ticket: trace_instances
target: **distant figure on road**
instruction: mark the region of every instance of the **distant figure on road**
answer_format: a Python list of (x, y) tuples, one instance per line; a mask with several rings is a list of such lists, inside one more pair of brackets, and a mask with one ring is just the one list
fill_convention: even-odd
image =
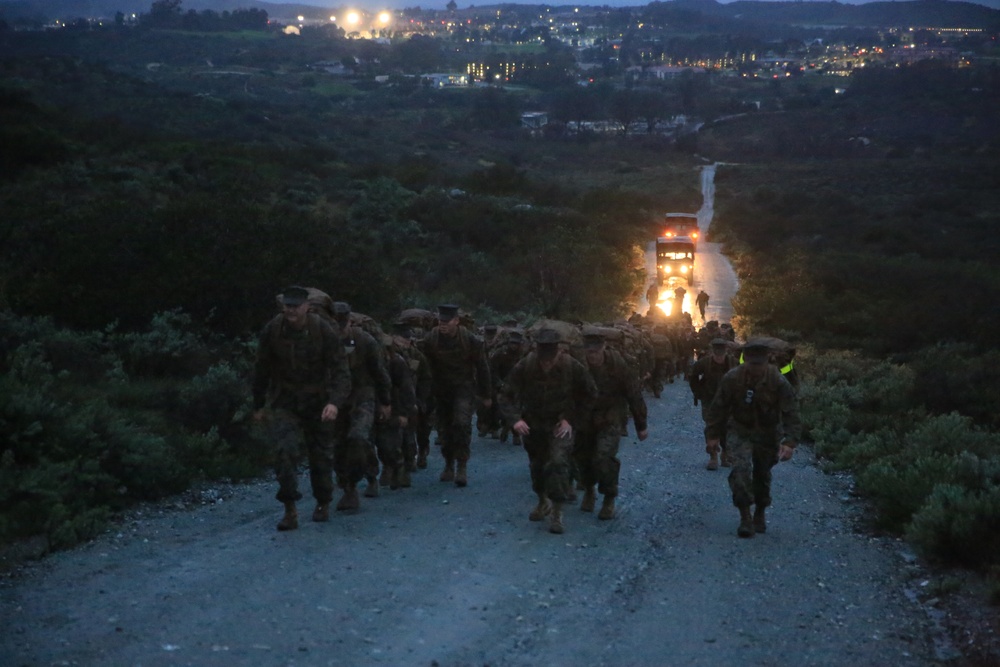
[[(705, 435), (708, 449), (718, 451), (722, 432), (726, 433), (728, 440), (727, 447), (732, 468), (728, 479), (734, 504), (740, 512), (739, 537), (747, 538), (766, 531), (765, 509), (771, 504), (771, 470), (777, 462), (790, 460), (799, 441), (801, 427), (795, 390), (775, 366), (769, 364), (770, 348), (766, 343), (750, 339), (743, 350), (744, 363), (726, 373), (710, 406), (706, 420)], [(750, 505), (755, 505), (753, 517), (750, 512)]]
[(674, 289), (674, 298), (676, 305), (676, 311), (671, 314), (677, 315), (681, 315), (683, 311), (683, 303), (687, 290), (683, 286), (679, 286)]
[(659, 295), (659, 290), (655, 282), (651, 284), (646, 293), (647, 302), (648, 302), (650, 309), (654, 308), (657, 306)]
[(564, 533), (562, 505), (571, 495), (571, 461), (577, 429), (587, 417), (592, 403), (598, 394), (598, 389), (585, 366), (561, 349), (559, 333), (552, 329), (541, 329), (536, 338), (536, 349), (518, 362), (505, 379), (498, 397), (504, 419), (522, 439), (528, 456), (532, 488), (538, 498), (538, 504), (529, 514), (529, 521), (541, 521), (546, 515), (550, 517), (549, 531), (556, 534)]
[(253, 420), (265, 424), (276, 449), (275, 470), (279, 488), (276, 498), (284, 504), (285, 514), (276, 527), (280, 532), (298, 528), (296, 501), (302, 497), (298, 489), (298, 468), (302, 443), (307, 447), (312, 491), (317, 503), (313, 516), (313, 521), (326, 521), (329, 517), (329, 507), (333, 494), (334, 423), (340, 408), (346, 403), (351, 392), (351, 380), (347, 357), (337, 328), (316, 314), (310, 313), (309, 292), (303, 287), (287, 287), (279, 298), (283, 311), (266, 324), (260, 336), (253, 383)]
[(710, 299), (710, 297), (704, 290), (700, 290), (696, 298), (696, 304), (699, 310), (702, 320), (705, 321), (706, 313), (706, 307)]

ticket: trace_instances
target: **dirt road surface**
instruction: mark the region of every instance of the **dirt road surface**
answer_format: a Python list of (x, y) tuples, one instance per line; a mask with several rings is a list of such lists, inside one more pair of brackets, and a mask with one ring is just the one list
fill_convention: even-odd
[(365, 499), (359, 514), (336, 514), (325, 525), (308, 521), (309, 502), (299, 531), (279, 534), (274, 527), (281, 514), (273, 482), (203, 490), (200, 503), (172, 503), (144, 508), (92, 543), (44, 559), (3, 580), (0, 590), (0, 661), (4, 665), (180, 665), (667, 666), (919, 666), (936, 664), (952, 650), (916, 596), (922, 577), (901, 543), (856, 532), (853, 526), (861, 507), (849, 492), (846, 479), (820, 473), (805, 448), (775, 469), (774, 500), (768, 533), (749, 539), (736, 538), (737, 513), (731, 504), (725, 470), (705, 471), (700, 415), (685, 384), (677, 382), (658, 399), (650, 397), (650, 438), (640, 444), (632, 432), (622, 443), (622, 487), (617, 518), (604, 522), (574, 506), (567, 508), (565, 534), (556, 535), (526, 518), (534, 503), (524, 450), (492, 439), (474, 439), (468, 488), (438, 481), (440, 461), (415, 474), (413, 487)]

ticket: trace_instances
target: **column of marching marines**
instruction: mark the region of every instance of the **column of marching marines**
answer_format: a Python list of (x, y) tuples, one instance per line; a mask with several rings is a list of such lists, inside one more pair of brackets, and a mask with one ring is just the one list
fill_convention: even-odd
[(412, 486), (411, 473), (427, 467), (433, 433), (444, 464), (438, 479), (460, 488), (468, 485), (473, 420), (480, 436), (512, 441), (527, 451), (532, 489), (538, 498), (528, 520), (547, 521), (550, 533), (565, 531), (564, 506), (581, 498), (579, 510), (594, 513), (600, 495), (599, 520), (613, 520), (620, 476), (619, 444), (631, 417), (638, 441), (648, 437), (646, 390), (659, 398), (664, 386), (682, 377), (690, 383), (695, 405), (701, 404), (709, 471), (728, 466), (733, 502), (740, 512), (739, 537), (766, 532), (765, 508), (770, 505), (771, 468), (779, 461), (790, 459), (800, 435), (793, 348), (776, 339), (753, 339), (738, 347), (732, 327), (712, 321), (696, 332), (686, 312), (668, 318), (657, 310), (606, 326), (541, 319), (526, 330), (513, 321), (476, 329), (456, 304), (439, 305), (436, 313), (419, 309), (404, 310), (387, 333), (373, 320), (315, 288), (291, 286), (277, 296), (280, 312), (264, 326), (259, 338), (253, 386), (254, 420), (263, 426), (273, 447), (279, 500), (285, 509), (276, 529), (286, 531), (298, 528), (299, 466), (306, 457), (315, 504), (312, 521), (327, 522), (337, 486), (343, 491), (334, 508), (342, 513), (359, 511), (362, 484), (365, 498)]

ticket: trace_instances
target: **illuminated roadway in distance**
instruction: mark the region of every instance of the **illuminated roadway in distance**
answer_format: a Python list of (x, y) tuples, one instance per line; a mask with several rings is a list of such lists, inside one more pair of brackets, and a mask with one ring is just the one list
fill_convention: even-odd
[[(733, 313), (731, 302), (738, 288), (738, 279), (728, 260), (721, 252), (721, 244), (704, 241), (708, 235), (714, 212), (714, 183), (716, 164), (701, 168), (701, 186), (704, 202), (698, 213), (700, 236), (695, 256), (695, 284), (691, 286), (684, 285), (687, 290), (682, 307), (683, 312), (691, 313), (693, 324), (699, 329), (704, 323), (695, 305), (695, 299), (700, 289), (709, 294), (710, 300), (706, 309), (706, 320), (729, 321)], [(655, 240), (647, 246), (646, 259), (647, 275), (651, 277), (647, 284), (656, 278)], [(660, 304), (668, 314), (673, 304), (673, 284), (669, 283), (660, 287)], [(649, 305), (643, 296), (641, 308), (648, 312)]]

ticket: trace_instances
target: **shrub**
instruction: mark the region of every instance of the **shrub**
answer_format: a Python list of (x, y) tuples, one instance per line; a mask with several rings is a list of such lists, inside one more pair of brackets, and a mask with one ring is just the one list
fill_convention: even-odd
[(947, 563), (977, 567), (995, 562), (1000, 549), (1000, 484), (992, 483), (983, 488), (973, 489), (954, 484), (941, 484), (936, 487), (924, 506), (915, 516), (906, 535), (927, 556)]
[(210, 353), (203, 341), (193, 330), (191, 317), (177, 310), (155, 314), (147, 332), (122, 334), (116, 337), (126, 369), (130, 374), (157, 377), (188, 377), (205, 371), (209, 364)]
[(225, 429), (238, 415), (245, 416), (250, 410), (250, 389), (244, 377), (240, 376), (230, 364), (224, 362), (213, 366), (203, 375), (193, 378), (180, 392), (177, 409), (180, 420), (186, 427), (201, 433), (206, 433), (213, 429)]

